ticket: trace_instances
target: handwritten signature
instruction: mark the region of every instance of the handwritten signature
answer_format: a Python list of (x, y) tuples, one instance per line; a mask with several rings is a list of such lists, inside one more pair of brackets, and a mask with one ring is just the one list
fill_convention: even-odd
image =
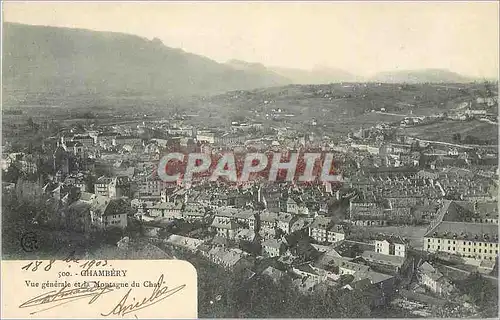
[(93, 304), (98, 298), (107, 293), (112, 292), (114, 288), (106, 287), (91, 286), (71, 289), (67, 289), (70, 285), (66, 285), (59, 290), (60, 291), (53, 290), (34, 297), (26, 301), (19, 306), (19, 308), (27, 308), (42, 305), (47, 305), (48, 307), (31, 312), (32, 315), (44, 311), (78, 300), (87, 298), (91, 298), (87, 304)]
[(132, 298), (132, 302), (128, 301), (130, 293), (133, 291), (130, 288), (125, 295), (121, 299), (113, 309), (107, 313), (101, 313), (101, 315), (106, 317), (112, 315), (121, 315), (122, 317), (127, 314), (146, 308), (159, 302), (171, 296), (184, 289), (186, 286), (185, 284), (172, 288), (167, 287), (169, 286), (163, 286), (164, 280), (164, 275), (162, 274), (157, 281), (152, 293), (149, 297), (144, 297), (141, 302), (141, 299)]

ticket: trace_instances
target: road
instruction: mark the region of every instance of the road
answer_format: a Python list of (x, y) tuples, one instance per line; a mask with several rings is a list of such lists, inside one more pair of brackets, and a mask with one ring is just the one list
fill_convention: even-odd
[(498, 145), (487, 145), (467, 144), (457, 144), (445, 142), (429, 140), (422, 139), (418, 138), (413, 138), (418, 141), (425, 142), (433, 144), (439, 144), (457, 147), (462, 148), (466, 148), (470, 149), (477, 148), (494, 147), (498, 148)]
[(422, 118), (425, 116), (421, 116), (413, 114), (407, 114), (409, 115), (404, 114), (388, 113), (390, 112), (375, 111), (374, 113), (382, 114), (386, 115), (390, 115), (394, 116), (405, 117)]
[(439, 87), (449, 89), (462, 89), (461, 87), (446, 85), (434, 85), (435, 87)]
[[(458, 271), (465, 274), (469, 274), (472, 272), (470, 271), (469, 271), (453, 267), (454, 266), (447, 265), (443, 265), (443, 267), (448, 268), (453, 270)], [(494, 283), (498, 283), (498, 278), (487, 274), (481, 274), (481, 278), (482, 277), (494, 282)]]
[(491, 121), (490, 119), (482, 118), (480, 118), (479, 121), (481, 121), (486, 122), (491, 124), (496, 125), (498, 126), (498, 122)]

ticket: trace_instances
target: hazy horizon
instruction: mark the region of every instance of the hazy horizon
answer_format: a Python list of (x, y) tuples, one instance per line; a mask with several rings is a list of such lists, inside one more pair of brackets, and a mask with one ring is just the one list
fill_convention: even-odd
[(406, 2), (402, 3), (348, 2), (290, 3), (282, 2), (252, 3), (248, 2), (204, 3), (183, 2), (155, 3), (39, 3), (3, 2), (3, 21), (30, 24), (119, 32), (150, 38), (159, 38), (166, 46), (205, 56), (218, 62), (224, 63), (233, 59), (262, 64), (266, 66), (305, 69), (309, 70), (317, 66), (342, 69), (362, 77), (385, 71), (425, 69), (447, 69), (469, 77), (498, 79), (499, 41), (499, 31), (498, 2)]

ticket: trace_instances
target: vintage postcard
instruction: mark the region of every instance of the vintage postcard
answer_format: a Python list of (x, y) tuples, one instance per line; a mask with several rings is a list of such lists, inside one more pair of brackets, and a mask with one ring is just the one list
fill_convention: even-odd
[(193, 319), (197, 317), (197, 294), (196, 271), (190, 263), (175, 259), (151, 260), (78, 260), (73, 254), (63, 260), (5, 260), (2, 264), (2, 317), (23, 319), (34, 318), (50, 319), (63, 318), (97, 319), (102, 317), (114, 319), (123, 318), (136, 318), (145, 315), (149, 318)]
[(498, 318), (498, 136), (499, 1), (387, 1), (320, 1), (121, 2), (3, 1), (2, 6), (2, 70), (1, 317), (17, 319), (81, 319), (314, 318)]

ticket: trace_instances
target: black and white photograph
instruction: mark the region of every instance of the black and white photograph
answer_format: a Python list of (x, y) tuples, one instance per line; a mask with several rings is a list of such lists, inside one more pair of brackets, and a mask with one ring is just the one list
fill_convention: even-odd
[[(499, 1), (135, 1), (52, 1), (2, 1), (1, 228), (2, 296), (15, 294), (10, 307), (25, 312), (21, 317), (43, 317), (59, 308), (66, 318), (80, 317), (67, 311), (73, 308), (95, 309), (96, 318), (192, 317), (190, 312), (171, 313), (183, 298), (194, 295), (189, 304), (201, 318), (498, 318), (498, 207), (499, 161), (498, 157)], [(177, 259), (197, 278), (185, 281), (167, 269), (160, 275), (155, 271)], [(4, 277), (17, 282), (26, 291), (7, 291)], [(113, 291), (124, 298), (108, 303)], [(15, 261), (20, 267), (5, 269)], [(119, 261), (136, 263), (129, 268)]]

